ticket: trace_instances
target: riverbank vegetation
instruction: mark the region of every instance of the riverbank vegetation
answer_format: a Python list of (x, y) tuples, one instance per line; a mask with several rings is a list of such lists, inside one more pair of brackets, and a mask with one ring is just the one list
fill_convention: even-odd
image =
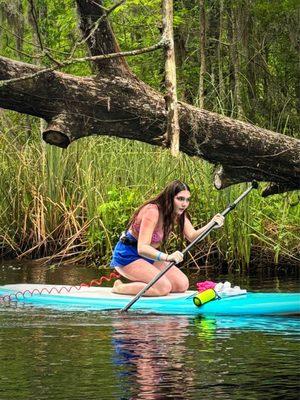
[[(82, 139), (64, 150), (47, 145), (40, 139), (40, 121), (32, 117), (1, 110), (0, 119), (0, 165), (1, 169), (0, 182), (0, 253), (7, 258), (40, 258), (48, 262), (58, 261), (85, 262), (96, 260), (102, 265), (108, 265), (112, 249), (132, 212), (143, 200), (156, 193), (170, 180), (177, 178), (187, 181), (193, 190), (191, 213), (196, 227), (205, 224), (214, 213), (221, 211), (244, 190), (245, 185), (237, 185), (219, 192), (211, 186), (213, 166), (203, 161), (182, 154), (178, 159), (171, 157), (169, 150), (151, 146), (138, 142), (110, 137), (95, 137)], [(248, 2), (215, 0), (204, 2), (179, 1), (175, 7), (175, 38), (177, 53), (178, 86), (180, 100), (226, 115), (255, 123), (260, 126), (296, 137), (299, 124), (298, 104), (299, 84), (297, 80), (297, 48), (295, 39), (296, 1), (258, 1)], [(193, 252), (189, 265), (224, 262), (246, 266), (252, 261), (256, 263), (300, 263), (300, 216), (299, 193), (293, 191), (263, 199), (258, 192), (254, 192), (228, 216), (224, 228), (215, 232)], [(68, 57), (72, 51), (77, 56), (85, 55), (85, 45), (79, 44), (75, 10), (70, 1), (59, 2), (45, 1), (30, 7), (31, 2), (17, 0), (8, 4), (1, 3), (2, 28), (1, 55), (45, 65), (50, 62), (46, 47), (57, 60)], [(158, 40), (160, 32), (160, 10), (158, 1), (137, 2), (130, 0), (110, 14), (122, 50), (148, 46)], [(163, 92), (163, 56), (161, 51), (128, 58), (128, 63), (138, 76), (153, 87)], [(64, 69), (77, 75), (88, 75), (93, 73), (91, 65), (76, 64)], [(179, 245), (174, 235), (168, 244), (174, 248)], [(204, 31), (199, 28), (199, 18), (206, 21)]]
[[(18, 117), (16, 127), (12, 126), (1, 136), (1, 166), (0, 185), (1, 191), (0, 210), (1, 252), (5, 257), (44, 258), (49, 261), (60, 259), (78, 261), (98, 259), (102, 266), (108, 263), (112, 248), (134, 209), (144, 200), (156, 193), (170, 180), (178, 178), (188, 182), (193, 191), (191, 211), (194, 223), (198, 226), (205, 224), (214, 213), (221, 211), (245, 189), (245, 185), (238, 185), (219, 192), (213, 188), (211, 182), (212, 166), (205, 162), (182, 155), (177, 159), (172, 157), (169, 151), (132, 141), (109, 138), (90, 138), (74, 144), (65, 150), (43, 144), (38, 138), (39, 126), (34, 121), (30, 131), (31, 137), (24, 139), (24, 134), (17, 134), (21, 122), (24, 129), (28, 119)], [(237, 259), (243, 266), (250, 262), (251, 257), (257, 261), (278, 263), (282, 258), (296, 263), (299, 256), (299, 229), (300, 211), (298, 195), (292, 192), (263, 199), (258, 192), (252, 192), (227, 218), (224, 229), (215, 232), (193, 254), (193, 260), (199, 265), (211, 260), (233, 262)], [(170, 245), (176, 247), (177, 241), (173, 238)]]

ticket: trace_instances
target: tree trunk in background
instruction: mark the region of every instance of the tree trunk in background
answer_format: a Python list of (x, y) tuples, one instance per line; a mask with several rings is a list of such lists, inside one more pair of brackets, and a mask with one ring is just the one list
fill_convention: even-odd
[[(184, 67), (185, 62), (187, 53), (186, 48), (189, 39), (190, 33), (190, 27), (191, 23), (188, 19), (185, 24), (179, 24), (178, 26), (174, 26), (174, 45), (176, 58), (177, 74), (177, 88), (181, 87), (180, 88), (180, 100), (185, 101), (189, 103), (193, 103), (193, 97), (187, 87), (183, 82), (182, 76), (178, 75), (178, 71), (181, 71)], [(178, 1), (174, 1), (174, 13), (180, 9), (181, 3), (180, 5)], [(186, 0), (184, 5), (187, 9), (190, 5), (190, 0)], [(179, 90), (178, 89), (177, 94), (178, 94)]]
[[(24, 26), (23, 9), (22, 0), (17, 0), (14, 2), (6, 2), (0, 3), (0, 24), (6, 20), (10, 28), (13, 32), (15, 36), (14, 35), (15, 44), (17, 52), (21, 52), (23, 50), (24, 32)], [(1, 28), (0, 31), (0, 43), (2, 42), (1, 33)], [(4, 36), (4, 30), (3, 33)]]
[(224, 0), (220, 0), (219, 13), (219, 31), (218, 38), (217, 55), (218, 75), (218, 93), (220, 105), (222, 111), (225, 107), (225, 86), (223, 74), (223, 47), (222, 43), (223, 39), (223, 34), (224, 6)]
[(193, 101), (193, 96), (192, 96), (184, 83), (180, 86), (181, 81), (180, 78), (180, 74), (178, 77), (178, 71), (180, 71), (184, 66), (186, 55), (186, 40), (188, 40), (187, 35), (188, 37), (188, 33), (185, 28), (181, 26), (179, 27), (174, 27), (174, 45), (176, 58), (177, 72), (177, 87), (180, 87), (180, 100), (192, 103)]
[(200, 53), (200, 67), (199, 82), (199, 86), (198, 105), (200, 109), (205, 108), (205, 85), (206, 63), (206, 56), (205, 52), (206, 44), (206, 19), (205, 4), (205, 0), (199, 0), (200, 20), (200, 39), (199, 43)]
[(236, 6), (232, 6), (231, 13), (232, 29), (232, 33), (231, 54), (233, 67), (234, 79), (234, 97), (236, 113), (236, 117), (239, 119), (244, 119), (243, 103), (242, 99), (241, 90), (241, 81), (240, 83), (241, 75), (241, 66), (239, 50), (240, 49), (241, 33), (242, 28), (241, 23), (240, 13), (241, 11), (240, 6), (238, 3), (234, 5)]
[(167, 126), (166, 133), (167, 145), (170, 146), (172, 156), (179, 156), (179, 134), (180, 132), (178, 116), (177, 94), (176, 73), (176, 65), (174, 48), (173, 29), (173, 0), (163, 0), (163, 38), (168, 44), (165, 53), (166, 60), (165, 61), (165, 81), (166, 93), (165, 97), (167, 112)]
[(16, 37), (16, 43), (17, 51), (22, 52), (23, 49), (24, 33), (25, 28), (24, 27), (23, 7), (22, 2), (21, 0), (17, 0), (17, 13), (15, 23), (14, 30), (17, 36)]
[[(1, 26), (4, 25), (4, 6), (1, 2), (0, 4), (0, 24)], [(4, 48), (4, 30), (0, 29), (0, 50), (2, 51)]]
[(246, 85), (247, 89), (247, 94), (248, 100), (250, 107), (248, 107), (248, 120), (253, 121), (255, 117), (257, 106), (257, 81), (256, 77), (259, 70), (259, 68), (256, 64), (256, 50), (256, 39), (258, 35), (256, 34), (254, 21), (249, 8), (249, 2), (245, 6), (246, 20), (244, 28), (245, 29), (244, 40), (244, 47), (246, 52), (245, 56), (246, 66), (246, 72), (245, 72), (247, 79)]
[(263, 32), (260, 32), (261, 36), (259, 38), (260, 41), (259, 44), (260, 49), (259, 54), (259, 64), (263, 67), (259, 69), (261, 70), (261, 76), (260, 81), (262, 88), (262, 96), (267, 100), (264, 102), (266, 110), (262, 110), (267, 113), (269, 108), (267, 104), (268, 102), (269, 91), (270, 79), (270, 74), (268, 68), (269, 49), (269, 44)]
[(232, 19), (230, 7), (225, 2), (226, 28), (228, 45), (227, 52), (227, 63), (228, 73), (226, 77), (227, 94), (226, 109), (231, 111), (231, 116), (234, 116), (234, 110), (235, 106), (234, 101), (234, 92), (235, 88), (234, 73), (234, 69), (232, 59), (232, 52), (233, 34)]
[(217, 6), (216, 2), (212, 2), (209, 7), (206, 11), (206, 47), (205, 51), (206, 55), (206, 85), (205, 89), (206, 107), (208, 109), (219, 110), (218, 101), (215, 100), (218, 95), (218, 69), (217, 65), (218, 53), (218, 46), (219, 26), (219, 10)]
[[(31, 26), (33, 32), (33, 36), (34, 40), (33, 41), (35, 46), (33, 52), (36, 57), (35, 65), (41, 66), (42, 62), (41, 57), (37, 57), (44, 51), (44, 42), (43, 44), (45, 38), (41, 36), (40, 29), (40, 21), (47, 19), (47, 5), (42, 3), (38, 9), (37, 9), (33, 0), (31, 4), (29, 7), (28, 13), (28, 20)], [(40, 119), (40, 130), (41, 138), (47, 126), (47, 125), (44, 119)], [(42, 147), (44, 152), (43, 156), (45, 157), (45, 146)]]

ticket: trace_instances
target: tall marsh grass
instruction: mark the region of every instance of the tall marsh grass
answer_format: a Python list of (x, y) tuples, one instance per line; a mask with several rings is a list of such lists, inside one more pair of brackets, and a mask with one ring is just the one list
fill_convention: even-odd
[[(2, 134), (0, 138), (0, 194), (0, 243), (2, 255), (7, 257), (30, 258), (42, 258), (46, 260), (60, 260), (85, 261), (97, 258), (102, 265), (107, 265), (114, 245), (134, 209), (143, 201), (161, 190), (169, 181), (177, 178), (188, 182), (192, 189), (192, 202), (190, 211), (194, 225), (198, 227), (204, 224), (216, 213), (221, 211), (245, 189), (245, 184), (238, 185), (219, 192), (212, 187), (212, 166), (205, 162), (182, 155), (177, 159), (172, 158), (168, 150), (154, 147), (139, 142), (105, 137), (92, 137), (80, 140), (64, 150), (44, 144), (39, 137), (39, 127), (36, 119), (5, 113), (0, 122)], [(217, 253), (219, 260), (246, 266), (253, 259), (279, 263), (282, 257), (300, 263), (299, 236), (300, 207), (298, 193), (288, 193), (263, 199), (258, 192), (252, 192), (226, 219), (224, 228), (213, 232), (192, 256), (196, 264), (204, 254)], [(177, 241), (173, 238), (169, 246), (177, 246)]]

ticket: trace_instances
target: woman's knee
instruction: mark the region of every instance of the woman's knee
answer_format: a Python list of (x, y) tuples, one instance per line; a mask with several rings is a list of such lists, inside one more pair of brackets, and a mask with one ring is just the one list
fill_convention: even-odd
[(181, 277), (175, 282), (173, 283), (172, 288), (172, 292), (176, 292), (181, 293), (187, 291), (189, 287), (189, 282), (188, 278), (184, 275)]
[(169, 294), (172, 290), (172, 286), (170, 282), (167, 278), (161, 278), (153, 285), (153, 289), (157, 291), (157, 295), (160, 296), (165, 296)]
[[(171, 281), (171, 292), (175, 292), (179, 293), (184, 292), (189, 289), (189, 281), (186, 275), (176, 267), (172, 267), (170, 271), (170, 273), (167, 277), (169, 281), (170, 283)], [(167, 262), (160, 262), (155, 264), (162, 270), (170, 263)]]

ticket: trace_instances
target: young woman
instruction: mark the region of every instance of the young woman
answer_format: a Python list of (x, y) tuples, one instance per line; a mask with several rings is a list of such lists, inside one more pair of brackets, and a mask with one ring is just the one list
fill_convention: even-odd
[[(111, 267), (116, 269), (118, 273), (132, 282), (124, 284), (119, 279), (114, 283), (113, 292), (121, 294), (135, 295), (149, 283), (168, 263), (173, 261), (177, 264), (183, 260), (183, 255), (179, 250), (169, 254), (159, 251), (160, 245), (166, 241), (173, 228), (177, 225), (180, 234), (190, 242), (200, 235), (205, 227), (195, 230), (188, 217), (186, 211), (189, 205), (191, 193), (189, 188), (185, 183), (175, 180), (167, 185), (163, 191), (155, 197), (141, 205), (133, 215), (128, 225), (128, 229), (121, 237), (114, 250), (111, 262)], [(174, 265), (170, 270), (163, 275), (154, 285), (145, 292), (145, 296), (165, 296), (172, 292), (184, 292), (189, 288), (189, 282), (187, 276), (178, 268)], [(221, 227), (224, 222), (224, 217), (218, 213), (211, 219)]]

